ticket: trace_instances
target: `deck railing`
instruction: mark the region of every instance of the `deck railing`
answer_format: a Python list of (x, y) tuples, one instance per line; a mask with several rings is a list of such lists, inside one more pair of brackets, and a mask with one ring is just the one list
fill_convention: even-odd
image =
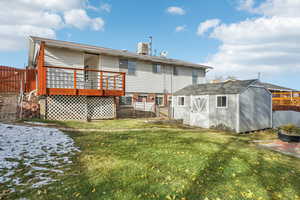
[(273, 110), (293, 110), (300, 111), (300, 92), (276, 92), (272, 93)]
[(110, 96), (119, 96), (124, 95), (125, 91), (125, 73), (121, 72), (104, 71), (91, 69), (74, 68), (68, 67), (48, 66), (44, 66), (45, 69), (46, 85), (45, 93), (50, 94), (82, 95)]

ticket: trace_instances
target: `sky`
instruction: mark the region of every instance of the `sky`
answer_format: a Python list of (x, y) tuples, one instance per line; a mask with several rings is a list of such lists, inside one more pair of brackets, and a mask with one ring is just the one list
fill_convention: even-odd
[(0, 65), (6, 65), (20, 68), (27, 65), (28, 53), (28, 35), (32, 35), (117, 49), (124, 49), (135, 52), (138, 42), (149, 42), (148, 36), (153, 36), (153, 48), (158, 54), (163, 51), (167, 51), (169, 57), (206, 65), (213, 67), (207, 74), (208, 80), (223, 77), (233, 76), (239, 79), (257, 79), (259, 73), (262, 81), (268, 82), (300, 90), (300, 0), (164, 0), (63, 0), (0, 0)]

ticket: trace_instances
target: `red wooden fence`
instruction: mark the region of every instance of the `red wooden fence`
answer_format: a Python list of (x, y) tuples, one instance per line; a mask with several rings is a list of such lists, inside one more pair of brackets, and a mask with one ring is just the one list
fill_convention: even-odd
[(25, 92), (28, 92), (33, 90), (37, 87), (35, 85), (36, 75), (36, 70), (32, 69), (21, 69), (5, 66), (0, 66), (0, 93), (18, 93), (22, 90), (21, 89)]

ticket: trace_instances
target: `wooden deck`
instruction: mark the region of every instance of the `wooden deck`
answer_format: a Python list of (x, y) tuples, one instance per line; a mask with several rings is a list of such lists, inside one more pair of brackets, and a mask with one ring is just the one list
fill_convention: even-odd
[(44, 52), (45, 44), (46, 43), (42, 42), (40, 48), (37, 60), (38, 80), (38, 95), (71, 95), (94, 96), (125, 96), (125, 80), (126, 74), (123, 72), (117, 72), (87, 69), (67, 67), (53, 66), (46, 66), (44, 61), (45, 57)]
[(272, 95), (273, 110), (290, 110), (299, 111), (300, 113), (300, 92), (273, 92)]

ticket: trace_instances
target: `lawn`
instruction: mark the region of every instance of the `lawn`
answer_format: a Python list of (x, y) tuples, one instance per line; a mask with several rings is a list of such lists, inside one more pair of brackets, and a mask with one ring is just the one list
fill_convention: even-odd
[(105, 200), (116, 199), (124, 200), (147, 199), (175, 200), (210, 200), (233, 199), (237, 200), (250, 199), (265, 200), (288, 199), (295, 200), (300, 199), (300, 159), (298, 159), (257, 147), (252, 141), (261, 138), (267, 139), (274, 138), (275, 134), (271, 131), (244, 135), (240, 135), (204, 129), (190, 128), (174, 125), (165, 125), (145, 124), (143, 120), (115, 120), (111, 121), (102, 121), (90, 123), (61, 122), (57, 125), (74, 128), (96, 128), (100, 131), (67, 132), (75, 140), (75, 144), (82, 150), (73, 158), (74, 162), (70, 169), (62, 176), (58, 176), (56, 182), (39, 189), (31, 189), (22, 193), (18, 192), (13, 193), (7, 197), (13, 199), (24, 197), (31, 199), (101, 199)]

